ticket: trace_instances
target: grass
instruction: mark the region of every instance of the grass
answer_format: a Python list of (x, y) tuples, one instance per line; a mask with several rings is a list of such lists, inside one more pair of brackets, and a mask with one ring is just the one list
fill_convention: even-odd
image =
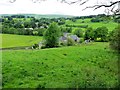
[(30, 36), (20, 35), (6, 34), (0, 34), (0, 37), (2, 37), (2, 41), (0, 42), (0, 46), (2, 43), (2, 47), (0, 47), (1, 48), (15, 47), (24, 46), (30, 46), (36, 43), (39, 43), (42, 39), (42, 37), (38, 36)]
[(110, 50), (109, 49), (108, 43), (104, 43), (98, 42), (96, 43), (86, 44), (75, 46), (56, 48), (47, 49), (39, 50), (24, 50), (2, 51), (2, 60), (3, 88), (86, 88), (84, 87), (99, 88), (104, 87), (108, 88), (112, 87), (113, 88), (118, 86), (118, 68), (117, 64), (118, 58), (116, 54)]
[(108, 22), (109, 23), (103, 22), (94, 22), (96, 23), (90, 22), (90, 19), (85, 19), (83, 24), (82, 22), (81, 24), (82, 20), (83, 19), (79, 19), (75, 22), (70, 21), (72, 20), (66, 20), (66, 24), (69, 25), (88, 25), (88, 27), (93, 27), (91, 28), (95, 29), (99, 27), (103, 26), (107, 27), (109, 31), (111, 31), (115, 29), (118, 25), (119, 24), (112, 21)]

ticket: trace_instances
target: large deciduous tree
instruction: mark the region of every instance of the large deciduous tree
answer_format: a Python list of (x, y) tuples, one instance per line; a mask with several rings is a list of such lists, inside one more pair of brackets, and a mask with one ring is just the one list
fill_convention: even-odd
[(84, 37), (85, 40), (90, 39), (94, 40), (94, 32), (92, 27), (88, 27), (90, 28), (87, 28), (85, 32)]
[(45, 42), (45, 46), (49, 48), (55, 47), (59, 45), (59, 44), (60, 30), (58, 26), (54, 21), (53, 24), (52, 22), (46, 31), (45, 30), (44, 36)]
[(96, 41), (97, 38), (101, 38), (101, 41), (107, 41), (108, 29), (105, 27), (98, 27), (98, 28), (94, 30), (94, 37)]

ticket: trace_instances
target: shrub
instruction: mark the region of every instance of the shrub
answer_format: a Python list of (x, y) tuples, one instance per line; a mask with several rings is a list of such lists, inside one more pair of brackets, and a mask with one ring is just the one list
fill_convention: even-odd
[(65, 46), (67, 46), (67, 41), (65, 42), (61, 42), (60, 45)]
[(75, 41), (72, 39), (68, 37), (67, 40), (67, 46), (71, 46), (75, 45)]
[(33, 31), (33, 35), (38, 35), (38, 31)]
[(33, 49), (36, 49), (40, 46), (38, 44), (34, 44), (33, 47)]
[(80, 38), (79, 43), (83, 43), (84, 42), (84, 38)]
[(43, 46), (41, 46), (41, 49), (45, 49), (46, 48), (43, 44)]

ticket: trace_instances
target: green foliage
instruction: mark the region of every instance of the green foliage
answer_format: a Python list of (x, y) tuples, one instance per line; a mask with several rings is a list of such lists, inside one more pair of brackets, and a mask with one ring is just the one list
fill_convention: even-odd
[(81, 29), (75, 29), (74, 32), (74, 34), (78, 36), (79, 37), (83, 37), (83, 30)]
[(112, 49), (120, 52), (120, 26), (118, 26), (112, 33), (110, 42), (110, 46)]
[(31, 26), (30, 27), (30, 22), (26, 21), (28, 22), (24, 22), (24, 27), (26, 28), (30, 28)]
[(66, 32), (66, 27), (62, 26), (60, 27), (61, 35), (65, 32)]
[(103, 21), (102, 18), (93, 18), (92, 17), (91, 22), (99, 22)]
[(94, 30), (94, 37), (96, 41), (98, 39), (96, 38), (101, 38), (101, 41), (104, 41), (102, 42), (107, 41), (108, 37), (107, 39), (108, 31), (107, 27), (98, 27), (98, 28)]
[(38, 35), (38, 31), (34, 30), (33, 33), (33, 35), (36, 35), (34, 36)]
[(18, 22), (16, 22), (14, 26), (16, 28), (23, 28), (24, 26), (20, 21)]
[(80, 25), (76, 24), (78, 25), (74, 24), (66, 24), (66, 27), (74, 27), (83, 28), (87, 28), (89, 26), (87, 25)]
[(40, 46), (38, 44), (34, 44), (33, 47), (33, 49), (36, 49)]
[(83, 43), (84, 42), (84, 38), (80, 38), (80, 39), (79, 43)]
[(58, 25), (64, 25), (65, 24), (65, 20), (63, 19), (62, 19), (58, 21)]
[(113, 34), (115, 33), (115, 28), (114, 30), (109, 32), (108, 35), (108, 41), (111, 41), (112, 39)]
[(71, 33), (72, 32), (72, 28), (71, 27), (67, 27), (65, 32)]
[(86, 40), (92, 38), (90, 39), (94, 40), (94, 32), (92, 27), (88, 27), (90, 28), (87, 28), (84, 35), (84, 39)]
[(46, 47), (49, 47), (50, 48), (58, 46), (59, 44), (60, 30), (57, 24), (55, 22), (51, 24), (50, 25), (46, 31), (45, 30), (44, 38)]
[(33, 21), (31, 21), (30, 24), (32, 28), (35, 28), (36, 26), (35, 22)]
[(37, 28), (38, 34), (39, 36), (43, 36), (43, 35), (46, 30), (45, 28), (39, 28), (38, 30)]
[(24, 30), (23, 33), (25, 35), (34, 35), (33, 31), (29, 29), (22, 29)]
[(71, 46), (75, 45), (75, 41), (71, 38), (68, 37), (67, 40), (67, 46)]

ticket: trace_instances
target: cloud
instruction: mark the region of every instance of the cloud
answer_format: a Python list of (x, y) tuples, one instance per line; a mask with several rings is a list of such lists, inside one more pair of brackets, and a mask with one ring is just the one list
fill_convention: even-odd
[(94, 9), (88, 9), (84, 11), (82, 11), (82, 9), (89, 5), (94, 5), (96, 2), (96, 0), (91, 0), (84, 5), (81, 6), (77, 4), (69, 5), (65, 3), (61, 3), (56, 0), (49, 0), (39, 3), (34, 3), (30, 0), (17, 0), (17, 1), (13, 3), (9, 3), (8, 0), (0, 0), (0, 12), (1, 10), (0, 14), (17, 14), (24, 13), (39, 14), (57, 14), (72, 15), (76, 15), (74, 16), (82, 15), (80, 16), (86, 15), (102, 13), (104, 12), (104, 9), (103, 8), (95, 11), (92, 10)]

